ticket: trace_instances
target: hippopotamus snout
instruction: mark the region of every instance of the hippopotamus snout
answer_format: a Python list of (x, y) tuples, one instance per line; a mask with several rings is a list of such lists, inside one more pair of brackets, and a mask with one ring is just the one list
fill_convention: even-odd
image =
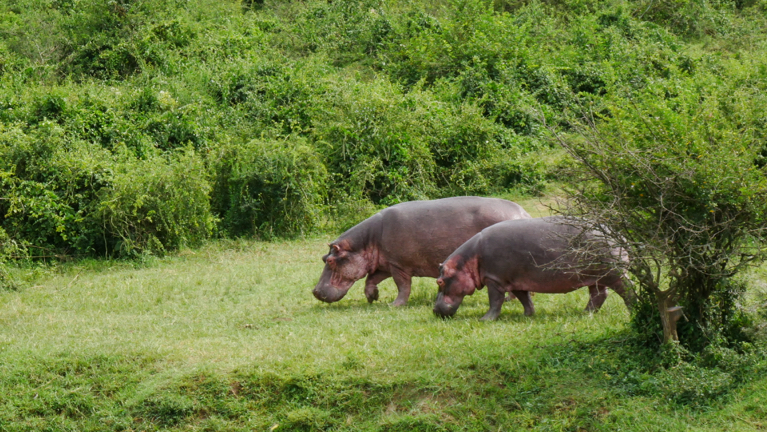
[(439, 293), (435, 302), (433, 310), (434, 314), (438, 316), (443, 318), (452, 317), (456, 312), (461, 302), (448, 302), (441, 292)]
[(342, 279), (340, 285), (337, 280), (334, 281), (332, 269), (326, 264), (325, 268), (322, 273), (320, 279), (316, 285), (312, 292), (315, 298), (323, 302), (332, 303), (341, 300), (347, 293), (355, 281), (346, 281)]
[(328, 303), (332, 303), (341, 300), (345, 295), (347, 291), (341, 290), (338, 289), (329, 285), (322, 286), (318, 285), (312, 292), (315, 298), (321, 301)]

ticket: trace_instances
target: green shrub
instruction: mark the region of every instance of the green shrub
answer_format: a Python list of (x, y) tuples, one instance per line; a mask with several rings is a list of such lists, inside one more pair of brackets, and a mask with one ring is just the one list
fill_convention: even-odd
[(0, 202), (0, 211), (3, 215), (2, 226), (13, 239), (33, 245), (45, 253), (35, 254), (47, 256), (59, 253), (87, 255), (103, 251), (103, 232), (98, 222), (92, 216), (99, 191), (108, 184), (112, 160), (110, 154), (99, 147), (75, 140), (68, 139), (61, 128), (49, 121), (45, 121), (26, 134), (17, 128), (0, 128), (0, 171), (5, 173), (0, 181), (1, 194), (5, 199)]
[(351, 228), (381, 210), (382, 206), (377, 206), (368, 199), (361, 196), (352, 196), (350, 195), (344, 196), (337, 192), (335, 192), (333, 201), (328, 206), (328, 215), (329, 222), (327, 228), (331, 229), (335, 232), (343, 232)]
[(213, 163), (216, 179), (212, 200), (215, 213), (221, 218), (223, 228), (230, 236), (257, 235), (268, 238), (275, 236), (293, 236), (309, 232), (317, 226), (327, 195), (326, 185), (327, 172), (318, 155), (303, 139), (294, 136), (283, 140), (254, 140), (242, 145), (231, 145), (221, 148)]
[(726, 0), (718, 0), (703, 2), (684, 0), (664, 0), (660, 1), (642, 0), (633, 4), (638, 18), (654, 22), (669, 28), (674, 31), (684, 35), (693, 35), (697, 36), (712, 35), (719, 33), (726, 33), (731, 30), (733, 14), (736, 5), (736, 1)]
[(209, 195), (210, 187), (201, 158), (191, 148), (161, 157), (156, 157), (146, 160), (129, 160), (117, 165), (109, 187), (101, 190), (96, 216), (103, 226), (105, 234), (113, 243), (107, 245), (110, 254), (131, 255), (139, 253), (161, 253), (186, 245), (194, 245), (209, 237), (215, 223), (210, 211)]
[(379, 0), (353, 1), (343, 0), (333, 2), (317, 2), (302, 10), (296, 18), (298, 25), (296, 29), (301, 38), (296, 50), (322, 51), (328, 54), (336, 65), (345, 65), (358, 61), (369, 61), (395, 37), (392, 20), (397, 17), (389, 15), (387, 4)]
[(385, 80), (378, 80), (373, 83), (352, 82), (336, 87), (332, 96), (335, 103), (332, 110), (322, 119), (321, 126), (316, 132), (318, 150), (323, 154), (335, 188), (348, 195), (365, 197), (377, 204), (391, 204), (403, 201), (427, 198), (435, 193), (434, 180), (434, 163), (425, 134), (425, 112), (428, 108), (428, 95), (416, 93), (404, 95), (399, 87)]
[(26, 251), (24, 247), (11, 238), (1, 226), (0, 229), (0, 291), (5, 290), (18, 290), (20, 286), (16, 280), (11, 274), (6, 267), (7, 261), (21, 258), (26, 255)]

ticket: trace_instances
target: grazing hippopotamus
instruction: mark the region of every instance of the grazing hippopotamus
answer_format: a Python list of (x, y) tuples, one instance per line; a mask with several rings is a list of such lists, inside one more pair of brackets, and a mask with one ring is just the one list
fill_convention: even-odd
[[(454, 315), (465, 296), (474, 294), (475, 290), (488, 286), (490, 309), (481, 319), (494, 320), (500, 315), (505, 292), (512, 292), (523, 304), (525, 316), (533, 315), (534, 308), (530, 298), (530, 292), (549, 293), (567, 293), (588, 285), (591, 296), (586, 310), (598, 310), (606, 300), (608, 287), (612, 289), (621, 296), (629, 307), (633, 302), (633, 291), (624, 289), (624, 271), (615, 268), (616, 261), (627, 261), (627, 256), (621, 249), (610, 247), (594, 232), (583, 234), (583, 230), (573, 224), (578, 222), (554, 216), (534, 219), (504, 221), (482, 230), (453, 252), (440, 267), (440, 275), (437, 281), (439, 289), (433, 312), (441, 318)], [(586, 266), (571, 254), (566, 254), (573, 244), (570, 239), (585, 239), (589, 245), (603, 245), (592, 249), (591, 255), (598, 263)]]
[(340, 301), (356, 281), (367, 275), (364, 294), (369, 302), (377, 300), (379, 295), (377, 284), (391, 276), (398, 288), (398, 296), (392, 304), (396, 306), (406, 305), (411, 289), (411, 278), (415, 276), (435, 278), (439, 276), (439, 264), (460, 245), (483, 229), (501, 221), (519, 219), (529, 219), (530, 215), (518, 204), (502, 199), (474, 197), (456, 197), (425, 201), (415, 201), (398, 204), (385, 209), (348, 230), (330, 244), (330, 252), (322, 258), (326, 265), (312, 294), (318, 299), (329, 303)]

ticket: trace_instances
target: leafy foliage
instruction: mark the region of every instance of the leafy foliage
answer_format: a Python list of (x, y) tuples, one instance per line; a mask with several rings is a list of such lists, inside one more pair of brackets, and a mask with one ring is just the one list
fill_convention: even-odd
[(220, 215), (224, 229), (232, 236), (257, 235), (270, 238), (276, 235), (291, 236), (313, 229), (318, 223), (323, 205), (327, 196), (326, 184), (327, 173), (316, 152), (300, 138), (294, 137), (285, 140), (254, 140), (244, 145), (224, 147), (215, 162), (215, 171), (219, 175), (213, 195), (214, 211)]
[[(26, 0), (0, 5), (0, 127), (4, 136), (2, 192), (12, 199), (0, 203), (1, 225), (15, 241), (44, 248), (54, 255), (97, 255), (129, 251), (115, 246), (129, 238), (125, 226), (147, 223), (147, 214), (121, 209), (121, 228), (106, 229), (102, 219), (106, 197), (116, 194), (112, 177), (133, 170), (157, 173), (163, 159), (172, 165), (178, 151), (192, 147), (213, 187), (207, 194), (210, 212), (200, 232), (195, 222), (176, 220), (177, 234), (153, 235), (162, 246), (140, 241), (143, 251), (166, 251), (213, 231), (227, 235), (294, 235), (358, 219), (357, 208), (369, 209), (406, 200), (466, 194), (491, 194), (514, 190), (540, 194), (550, 180), (558, 180), (560, 155), (546, 140), (543, 123), (568, 131), (566, 112), (586, 96), (595, 100), (627, 100), (671, 77), (680, 76), (716, 87), (733, 78), (743, 90), (763, 79), (760, 41), (764, 41), (764, 2), (607, 1), (516, 1), (452, 0), (434, 3), (417, 0), (311, 1), (302, 2), (169, 0), (155, 2), (76, 0), (38, 2)], [(273, 202), (239, 187), (256, 178), (286, 192)], [(305, 160), (286, 161), (271, 143), (290, 142), (284, 152)], [(284, 173), (288, 168), (311, 173), (311, 180), (294, 180)], [(231, 171), (249, 165), (265, 171), (234, 178)], [(166, 180), (186, 188), (183, 177), (169, 175)], [(270, 149), (256, 157), (254, 139)], [(255, 157), (273, 160), (280, 167), (268, 167)], [(250, 158), (245, 164), (235, 160), (238, 151)], [(162, 194), (159, 189), (146, 186), (149, 194)], [(185, 214), (202, 217), (196, 209)]]
[(629, 251), (631, 262), (629, 269), (639, 281), (641, 301), (659, 307), (665, 341), (676, 336), (668, 321), (667, 309), (680, 304), (692, 323), (680, 333), (681, 341), (697, 351), (721, 338), (731, 343), (739, 339), (732, 329), (739, 327), (737, 303), (745, 288), (731, 279), (747, 266), (764, 261), (763, 246), (767, 225), (765, 201), (767, 179), (760, 165), (761, 139), (761, 114), (765, 101), (759, 90), (732, 88), (714, 76), (681, 77), (674, 73), (669, 79), (649, 85), (626, 101), (608, 104), (601, 110), (603, 119), (597, 124), (589, 114), (576, 126), (582, 138), (561, 142), (581, 165), (575, 167), (582, 180), (571, 191), (574, 213), (594, 220), (597, 228)]
[(161, 253), (168, 249), (175, 249), (183, 245), (195, 245), (210, 235), (214, 222), (210, 212), (209, 193), (210, 188), (202, 162), (193, 150), (186, 150), (163, 157), (158, 157), (143, 161), (120, 164), (111, 178), (110, 187), (103, 190), (99, 198), (99, 205), (93, 215), (103, 224), (105, 234), (112, 244), (106, 239), (105, 249), (119, 251), (119, 256), (140, 253)]

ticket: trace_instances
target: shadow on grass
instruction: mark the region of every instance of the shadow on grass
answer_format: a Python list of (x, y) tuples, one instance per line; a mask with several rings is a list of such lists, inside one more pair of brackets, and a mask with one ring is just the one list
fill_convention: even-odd
[[(534, 315), (530, 316), (525, 316), (521, 304), (517, 307), (511, 308), (505, 306), (498, 318), (493, 321), (488, 321), (488, 323), (521, 323), (536, 322), (541, 323), (558, 322), (567, 317), (580, 317), (587, 316), (593, 313), (600, 313), (598, 312), (588, 312), (581, 309), (565, 306), (561, 306), (544, 309), (543, 308), (536, 310)], [(460, 308), (454, 317), (448, 319), (459, 321), (481, 320), (487, 310), (477, 310), (461, 311)]]

